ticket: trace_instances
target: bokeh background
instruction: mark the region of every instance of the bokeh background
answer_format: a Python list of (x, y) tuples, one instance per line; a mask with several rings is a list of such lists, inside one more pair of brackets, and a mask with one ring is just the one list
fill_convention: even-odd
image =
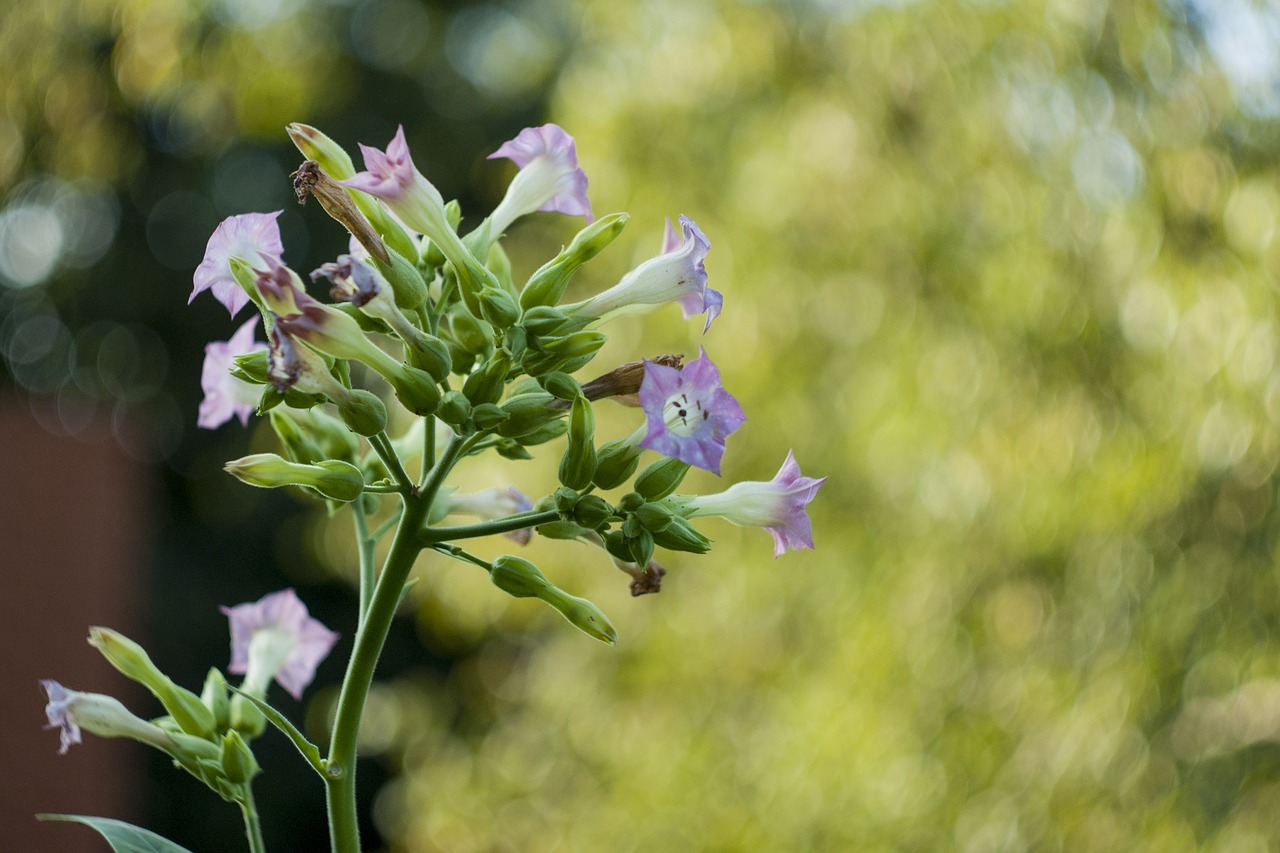
[[(512, 168), (483, 158), (524, 126), (555, 120), (575, 135), (597, 213), (631, 211), (629, 230), (574, 283), (589, 294), (659, 248), (663, 216), (692, 215), (714, 243), (707, 266), (727, 308), (705, 339), (674, 310), (619, 324), (600, 364), (706, 346), (750, 416), (725, 455), (725, 480), (769, 479), (791, 447), (806, 474), (831, 476), (811, 508), (818, 548), (773, 559), (766, 534), (710, 522), (711, 556), (670, 555), (663, 593), (631, 600), (623, 574), (567, 543), (534, 543), (530, 551), (555, 582), (602, 605), (623, 637), (615, 650), (586, 639), (547, 609), (505, 598), (469, 567), (425, 558), (372, 694), (361, 773), (369, 850), (1061, 850), (1262, 851), (1280, 848), (1280, 660), (1278, 275), (1280, 10), (1247, 0), (917, 0), (424, 2), (420, 0), (9, 0), (0, 7), (0, 394), (6, 617), (0, 623), (6, 749), (27, 749), (20, 812), (5, 817), (22, 849), (103, 849), (86, 829), (34, 823), (30, 812), (108, 809), (198, 850), (235, 849), (239, 814), (141, 747), (96, 741), (58, 758), (32, 672), (124, 696), (140, 714), (159, 713), (81, 643), (88, 623), (127, 627), (173, 676), (193, 687), (228, 655), (225, 621), (215, 610), (291, 584), (351, 648), (353, 550), (345, 529), (300, 499), (241, 487), (220, 471), (221, 461), (271, 446), (261, 426), (195, 429), (202, 346), (235, 330), (220, 304), (186, 299), (209, 232), (227, 214), (281, 209), (287, 262), (305, 272), (346, 246), (319, 208), (293, 205), (287, 175), (298, 162), (282, 126), (305, 120), (345, 144), (384, 144), (402, 121), (419, 165), (475, 222), (499, 200)], [(272, 850), (324, 847), (321, 788), (279, 736), (263, 737), (259, 790)], [(545, 213), (517, 224), (507, 243), (519, 274), (555, 251), (580, 223)], [(467, 482), (549, 491), (552, 462), (469, 464)], [(331, 659), (303, 703), (275, 697), (321, 741), (342, 666)], [(632, 415), (616, 410), (599, 434), (630, 432)], [(709, 474), (687, 482), (698, 491), (720, 488)]]

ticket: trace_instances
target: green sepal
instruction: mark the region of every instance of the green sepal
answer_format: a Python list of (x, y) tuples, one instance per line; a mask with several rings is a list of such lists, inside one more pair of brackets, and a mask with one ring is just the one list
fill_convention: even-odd
[(268, 374), (269, 368), (268, 353), (266, 349), (260, 349), (233, 357), (233, 368), (229, 371), (232, 376), (251, 384), (267, 384), (269, 380)]
[(252, 752), (240, 734), (233, 729), (223, 735), (221, 746), (221, 769), (231, 783), (243, 785), (261, 772), (261, 768)]
[(597, 449), (597, 465), (593, 480), (601, 489), (612, 489), (624, 483), (636, 470), (642, 451), (632, 445), (624, 438), (610, 442)]
[(520, 294), (520, 306), (527, 310), (536, 306), (554, 306), (560, 301), (572, 277), (581, 266), (598, 254), (620, 234), (629, 220), (629, 215), (625, 213), (613, 213), (599, 219), (583, 228), (557, 256), (538, 269), (530, 278)]
[(701, 533), (686, 520), (676, 515), (667, 527), (652, 534), (656, 545), (672, 550), (699, 554), (708, 552), (711, 548), (712, 541)]
[(547, 423), (542, 426), (516, 437), (517, 441), (524, 446), (536, 446), (552, 440), (564, 434), (567, 430), (567, 420), (559, 419)]
[(583, 527), (592, 530), (597, 529), (614, 516), (614, 509), (607, 501), (596, 495), (585, 495), (578, 500), (573, 510), (574, 521)]
[(636, 479), (634, 485), (635, 491), (650, 501), (656, 501), (666, 497), (676, 490), (691, 466), (678, 459), (667, 457), (654, 462), (645, 469)]
[(229, 723), (229, 691), (224, 675), (215, 667), (209, 670), (205, 680), (200, 699), (213, 714), (215, 719), (215, 731), (224, 731)]

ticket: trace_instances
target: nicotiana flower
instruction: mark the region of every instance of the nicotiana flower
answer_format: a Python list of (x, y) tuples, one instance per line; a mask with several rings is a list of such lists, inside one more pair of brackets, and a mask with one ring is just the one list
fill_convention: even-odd
[(548, 124), (524, 129), (513, 139), (505, 143), (487, 159), (510, 158), (521, 168), (512, 181), (503, 199), (490, 218), (492, 232), (495, 236), (503, 233), (515, 219), (535, 211), (552, 211), (570, 215), (585, 215), (588, 223), (592, 220), (591, 206), (587, 195), (588, 178), (579, 166), (573, 138), (556, 124)]
[(297, 700), (314, 677), (317, 666), (329, 652), (339, 636), (308, 615), (307, 608), (291, 588), (265, 596), (257, 602), (219, 608), (230, 620), (232, 654), (228, 672), (245, 675), (243, 690), (261, 698), (273, 677)]
[[(495, 520), (531, 510), (533, 505), (527, 496), (513, 487), (504, 489), (492, 488), (469, 494), (451, 494), (448, 499), (448, 513), (453, 514), (464, 514), (476, 516), (484, 520)], [(529, 544), (532, 534), (532, 528), (524, 528), (518, 530), (506, 532), (504, 536), (521, 545)]]
[(194, 286), (189, 302), (200, 292), (211, 289), (214, 295), (230, 312), (232, 316), (237, 314), (250, 299), (235, 280), (230, 269), (229, 258), (238, 257), (256, 268), (282, 263), (283, 248), (277, 220), (282, 210), (266, 214), (254, 213), (227, 217), (215, 230), (208, 242), (203, 260), (194, 273)]
[(232, 376), (230, 371), (237, 356), (266, 349), (266, 344), (254, 341), (254, 330), (260, 318), (256, 315), (242, 325), (227, 342), (215, 341), (206, 345), (201, 380), (204, 398), (199, 407), (197, 427), (215, 429), (236, 416), (246, 426), (249, 414), (256, 408), (262, 389)]
[(71, 745), (81, 743), (81, 728), (101, 737), (128, 737), (164, 749), (173, 748), (173, 742), (161, 728), (132, 714), (116, 698), (105, 695), (68, 690), (55, 680), (41, 680), (41, 684), (48, 696), (46, 710), (49, 728), (60, 728), (60, 754), (66, 754)]
[(670, 302), (679, 302), (687, 316), (706, 311), (707, 317), (704, 332), (719, 313), (723, 301), (721, 293), (707, 288), (708, 278), (704, 263), (711, 244), (695, 223), (686, 216), (680, 216), (679, 220), (683, 234), (683, 242), (675, 246), (673, 237), (664, 241), (664, 248), (672, 246), (661, 254), (644, 262), (626, 275), (619, 283), (597, 295), (569, 308), (573, 313), (592, 318), (602, 318), (618, 312), (647, 312)]
[[(684, 318), (688, 320), (695, 315), (705, 313), (704, 335), (714, 320), (721, 313), (723, 305), (723, 293), (707, 286), (700, 292), (691, 292), (678, 299)], [(668, 217), (665, 224), (662, 252), (666, 254), (675, 252), (683, 246), (685, 240)], [(701, 235), (694, 224), (693, 229)], [(693, 221), (689, 220), (691, 226)]]
[(385, 151), (361, 144), (360, 148), (367, 169), (337, 183), (382, 199), (392, 211), (411, 228), (439, 240), (441, 228), (452, 232), (445, 215), (443, 198), (439, 192), (414, 165), (401, 124)]
[(744, 481), (733, 485), (721, 493), (681, 499), (682, 506), (692, 516), (719, 516), (737, 525), (762, 527), (770, 533), (775, 542), (775, 558), (789, 549), (814, 548), (811, 525), (806, 509), (827, 477), (817, 478), (803, 476), (795, 460), (793, 450), (789, 452), (776, 476), (769, 482)]
[(645, 375), (638, 394), (647, 419), (647, 433), (638, 445), (719, 475), (726, 437), (739, 428), (746, 418), (738, 401), (722, 387), (718, 369), (702, 349), (699, 358), (679, 368), (668, 367), (648, 361), (644, 363)]

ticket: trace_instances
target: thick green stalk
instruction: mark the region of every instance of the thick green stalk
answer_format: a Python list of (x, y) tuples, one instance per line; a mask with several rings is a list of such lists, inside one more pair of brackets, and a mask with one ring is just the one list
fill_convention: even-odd
[(361, 497), (351, 504), (355, 527), (359, 559), (359, 594), (360, 622), (362, 622), (371, 602), (375, 579), (374, 565), (376, 541), (369, 533), (366, 515)]
[(326, 793), (333, 853), (360, 853), (355, 774), (359, 727), (376, 666), (409, 573), (423, 546), (417, 539), (438, 489), (462, 452), (464, 443), (456, 437), (444, 450), (420, 492), (404, 494), (403, 513), (381, 573), (374, 588), (371, 602), (357, 631), (354, 647), (342, 685), (326, 767)]
[(545, 511), (531, 511), (480, 523), (445, 527), (430, 527), (421, 532), (421, 542), (425, 545), (433, 545), (440, 542), (479, 537), (504, 533), (554, 522), (560, 519), (560, 513), (554, 509)]
[(251, 788), (251, 782), (246, 782), (241, 787), (242, 794), (238, 800), (245, 826), (245, 833), (251, 853), (265, 853), (265, 844), (262, 836), (260, 822)]

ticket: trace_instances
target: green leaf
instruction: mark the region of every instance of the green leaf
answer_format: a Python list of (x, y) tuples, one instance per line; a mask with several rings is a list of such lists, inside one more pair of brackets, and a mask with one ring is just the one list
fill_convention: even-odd
[(232, 690), (252, 703), (271, 723), (291, 740), (308, 763), (324, 778), (324, 765), (318, 747), (310, 742), (291, 722), (278, 711), (264, 701), (232, 686)]
[(187, 849), (150, 831), (118, 820), (98, 817), (58, 814), (39, 814), (36, 818), (43, 821), (64, 821), (84, 824), (99, 832), (107, 841), (115, 853), (191, 853)]

